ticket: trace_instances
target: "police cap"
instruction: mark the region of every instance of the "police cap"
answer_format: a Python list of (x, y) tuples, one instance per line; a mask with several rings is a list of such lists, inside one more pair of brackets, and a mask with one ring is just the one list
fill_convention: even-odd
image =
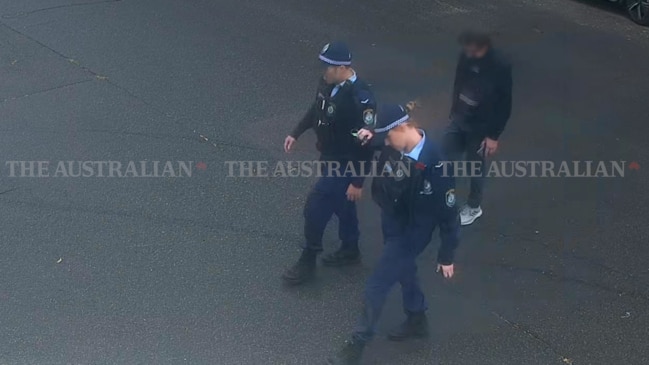
[(320, 53), (319, 58), (322, 62), (329, 66), (346, 66), (351, 65), (352, 56), (347, 46), (342, 42), (333, 42), (325, 45), (322, 49)]
[(374, 134), (380, 137), (384, 138), (390, 130), (400, 125), (405, 123), (410, 119), (407, 108), (397, 104), (385, 104), (379, 106), (376, 114), (375, 123), (373, 130)]

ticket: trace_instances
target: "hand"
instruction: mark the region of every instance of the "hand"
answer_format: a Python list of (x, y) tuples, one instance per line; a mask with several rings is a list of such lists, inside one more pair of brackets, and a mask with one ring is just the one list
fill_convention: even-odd
[(453, 264), (447, 265), (438, 264), (437, 266), (437, 270), (435, 271), (439, 272), (442, 271), (444, 277), (449, 279), (453, 277), (454, 273), (454, 266)]
[(350, 184), (348, 188), (346, 193), (347, 199), (354, 202), (360, 200), (362, 196), (362, 188), (358, 188), (351, 184)]
[(286, 137), (284, 143), (284, 149), (286, 153), (289, 153), (291, 150), (296, 140), (295, 138), (289, 135), (289, 136)]
[(496, 151), (498, 147), (498, 141), (486, 137), (483, 141), (481, 146), (483, 147), (484, 151), (485, 157), (489, 157), (493, 155)]
[(372, 132), (366, 129), (360, 129), (358, 132), (357, 138), (362, 141), (360, 145), (364, 145), (368, 143), (371, 139), (374, 136)]

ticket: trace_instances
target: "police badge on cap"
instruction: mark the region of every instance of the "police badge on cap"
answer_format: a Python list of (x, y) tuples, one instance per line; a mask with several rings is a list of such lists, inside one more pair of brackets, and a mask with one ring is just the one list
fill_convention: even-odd
[(321, 55), (325, 53), (326, 53), (326, 52), (329, 48), (330, 44), (328, 43), (326, 44), (325, 44), (320, 53)]

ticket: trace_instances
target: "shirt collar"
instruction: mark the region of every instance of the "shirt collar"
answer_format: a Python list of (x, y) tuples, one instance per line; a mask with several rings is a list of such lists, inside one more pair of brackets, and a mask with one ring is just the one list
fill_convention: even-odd
[(404, 155), (409, 157), (417, 161), (425, 143), (426, 137), (425, 133), (424, 131), (420, 129), (419, 132), (421, 133), (422, 137), (422, 138), (418, 144), (408, 153), (404, 153)]

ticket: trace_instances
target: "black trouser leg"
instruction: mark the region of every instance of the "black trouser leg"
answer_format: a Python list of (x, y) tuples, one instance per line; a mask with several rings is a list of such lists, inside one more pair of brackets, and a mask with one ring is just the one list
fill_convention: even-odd
[(484, 138), (483, 134), (471, 133), (467, 133), (466, 138), (466, 158), (476, 166), (480, 168), (475, 171), (472, 170), (472, 176), (470, 180), (470, 191), (467, 202), (468, 206), (472, 208), (476, 208), (480, 206), (482, 201), (485, 178), (485, 172), (488, 167), (484, 156), (484, 147), (480, 153), (476, 152), (481, 149)]

